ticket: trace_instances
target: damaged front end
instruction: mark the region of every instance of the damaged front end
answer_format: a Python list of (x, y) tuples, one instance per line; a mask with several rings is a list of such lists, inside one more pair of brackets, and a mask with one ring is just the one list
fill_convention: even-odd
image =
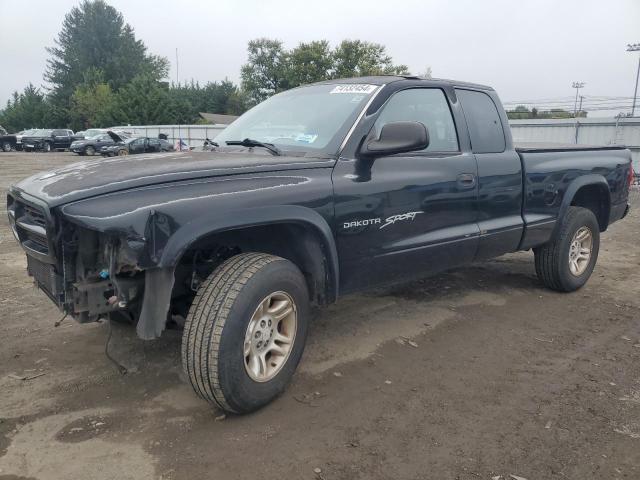
[(16, 238), (27, 254), (27, 269), (38, 287), (64, 312), (80, 322), (89, 322), (113, 315), (123, 315), (137, 325), (138, 336), (143, 339), (157, 338), (165, 328), (169, 310), (174, 279), (173, 268), (153, 268), (149, 243), (157, 240), (156, 232), (150, 232), (150, 239), (130, 232), (99, 232), (69, 221), (62, 216), (54, 216), (42, 201), (13, 191), (8, 197), (7, 208), (10, 225)]

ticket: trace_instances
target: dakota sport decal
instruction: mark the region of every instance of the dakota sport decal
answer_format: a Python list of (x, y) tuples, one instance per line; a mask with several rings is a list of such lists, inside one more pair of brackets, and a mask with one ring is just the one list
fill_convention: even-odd
[(393, 215), (385, 219), (383, 224), (381, 218), (374, 218), (358, 220), (351, 221), (343, 223), (343, 229), (346, 229), (360, 227), (376, 225), (380, 225), (379, 229), (382, 229), (386, 227), (394, 224), (399, 221), (404, 221), (409, 220), (413, 221), (417, 215), (424, 212), (419, 211), (414, 212), (408, 212), (401, 214)]

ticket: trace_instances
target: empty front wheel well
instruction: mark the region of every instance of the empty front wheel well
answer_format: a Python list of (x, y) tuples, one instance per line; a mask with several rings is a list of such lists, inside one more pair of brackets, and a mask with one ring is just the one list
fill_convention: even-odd
[(310, 300), (315, 304), (323, 305), (332, 301), (334, 286), (328, 263), (327, 246), (323, 243), (321, 235), (311, 226), (295, 223), (279, 223), (234, 229), (207, 235), (193, 243), (180, 259), (175, 271), (175, 285), (172, 297), (176, 299), (189, 298), (200, 283), (223, 261), (239, 253), (256, 252), (266, 253), (288, 259), (300, 269), (306, 280)]
[(594, 184), (582, 186), (574, 196), (571, 202), (571, 206), (576, 206), (586, 208), (592, 211), (598, 220), (600, 231), (605, 231), (609, 223), (610, 203), (608, 192), (604, 185)]

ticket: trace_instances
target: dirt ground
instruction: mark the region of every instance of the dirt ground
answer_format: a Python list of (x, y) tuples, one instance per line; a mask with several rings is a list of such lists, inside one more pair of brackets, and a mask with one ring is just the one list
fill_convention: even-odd
[[(587, 286), (574, 294), (558, 294), (544, 289), (535, 277), (531, 253), (519, 253), (401, 286), (342, 298), (337, 304), (316, 313), (305, 355), (292, 384), (282, 397), (256, 414), (226, 418), (193, 394), (179, 366), (181, 331), (171, 329), (157, 342), (141, 342), (130, 327), (118, 326), (113, 333), (113, 354), (132, 370), (123, 377), (103, 354), (108, 331), (106, 323), (80, 325), (68, 320), (54, 328), (60, 314), (44, 294), (36, 290), (25, 273), (26, 259), (8, 230), (3, 199), (0, 218), (0, 479), (290, 479), (493, 479), (640, 479), (640, 206), (603, 235), (599, 263)], [(0, 154), (0, 189), (34, 172), (78, 160), (72, 154)]]

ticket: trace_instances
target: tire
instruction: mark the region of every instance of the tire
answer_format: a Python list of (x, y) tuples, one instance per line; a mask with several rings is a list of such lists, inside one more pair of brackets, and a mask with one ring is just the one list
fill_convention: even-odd
[(47, 152), (51, 152), (52, 151), (52, 147), (51, 143), (47, 142), (46, 141), (43, 145), (43, 151)]
[(122, 149), (118, 151), (117, 155), (120, 156), (124, 156), (128, 155), (128, 151), (124, 149)]
[[(571, 206), (562, 220), (558, 231), (554, 239), (541, 247), (534, 248), (536, 274), (546, 287), (556, 291), (565, 292), (572, 292), (582, 287), (590, 277), (596, 264), (599, 251), (600, 233), (598, 221), (592, 211), (584, 208)], [(587, 259), (583, 258), (585, 250), (589, 250), (589, 255)], [(590, 236), (590, 246), (588, 241), (589, 237), (584, 235), (586, 231)]]
[(96, 151), (94, 147), (90, 145), (86, 147), (84, 151), (85, 154), (91, 156), (95, 155)]
[[(182, 340), (182, 361), (185, 372), (197, 394), (208, 402), (230, 413), (247, 413), (261, 408), (282, 393), (290, 381), (301, 358), (305, 345), (310, 311), (307, 287), (304, 276), (292, 262), (279, 257), (261, 253), (244, 253), (232, 257), (219, 266), (200, 287), (188, 313)], [(263, 347), (265, 363), (261, 364), (253, 354), (260, 351), (260, 339), (267, 339)], [(278, 311), (284, 318), (269, 317), (271, 309)], [(272, 344), (281, 349), (281, 354), (270, 353)], [(263, 316), (260, 312), (260, 305), (270, 305)], [(288, 336), (289, 343), (275, 343)], [(289, 306), (284, 307), (282, 302), (290, 301)], [(273, 319), (268, 324), (261, 319)]]
[(3, 142), (2, 147), (2, 151), (6, 152), (10, 152), (12, 149), (11, 143), (9, 142)]

